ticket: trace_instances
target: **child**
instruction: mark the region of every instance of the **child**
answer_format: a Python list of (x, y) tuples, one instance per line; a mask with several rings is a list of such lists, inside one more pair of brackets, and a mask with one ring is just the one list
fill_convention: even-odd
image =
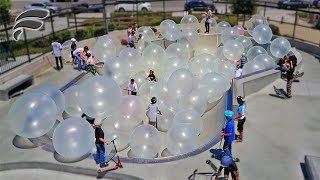
[(83, 47), (85, 48), (77, 48), (74, 52), (73, 50), (73, 55), (74, 55), (78, 62), (78, 71), (81, 71), (82, 63), (82, 61), (85, 61), (85, 56), (87, 52), (88, 50), (89, 52), (89, 50), (88, 46)]
[(216, 176), (215, 179), (217, 179), (219, 175), (220, 175), (222, 170), (224, 169), (224, 179), (229, 179), (229, 174), (231, 173), (232, 180), (239, 180), (239, 171), (237, 167), (237, 166), (234, 161), (233, 161), (231, 156), (226, 155), (221, 158), (221, 166), (220, 166)]
[(149, 122), (149, 124), (157, 128), (157, 114), (159, 113), (161, 116), (162, 114), (157, 104), (156, 105), (157, 100), (156, 97), (152, 97), (151, 100), (151, 104), (148, 105), (150, 106), (148, 106), (146, 115), (147, 115)]
[(246, 120), (245, 115), (245, 107), (244, 102), (245, 102), (241, 96), (238, 96), (237, 99), (238, 104), (239, 104), (237, 112), (238, 112), (238, 116), (237, 116), (233, 119), (238, 120), (238, 122), (237, 129), (239, 133), (239, 135), (236, 135), (237, 139), (236, 142), (242, 142), (243, 138), (243, 126)]
[(146, 79), (150, 81), (157, 81), (157, 79), (155, 75), (154, 76), (154, 72), (155, 71), (151, 70), (150, 69), (148, 77)]
[(74, 55), (73, 56), (73, 52), (77, 49), (76, 40), (75, 38), (72, 38), (71, 41), (72, 42), (71, 47), (71, 55), (73, 64), (77, 64), (77, 61)]
[(129, 34), (128, 39), (128, 44), (130, 48), (132, 48), (136, 49), (134, 41), (135, 41), (134, 32), (131, 32), (131, 34)]
[(234, 114), (233, 111), (229, 110), (226, 110), (224, 113), (226, 120), (227, 118), (226, 126), (223, 130), (223, 132), (219, 135), (222, 137), (224, 137), (225, 142), (224, 140), (223, 150), (227, 155), (232, 156), (232, 143), (235, 139), (234, 123), (234, 119), (233, 118)]
[(104, 66), (98, 65), (96, 64), (93, 58), (93, 57), (90, 52), (87, 52), (86, 57), (87, 55), (87, 61), (86, 59), (84, 66), (83, 64), (84, 68), (83, 69), (92, 73), (93, 73), (94, 76), (96, 72), (96, 68), (101, 68)]

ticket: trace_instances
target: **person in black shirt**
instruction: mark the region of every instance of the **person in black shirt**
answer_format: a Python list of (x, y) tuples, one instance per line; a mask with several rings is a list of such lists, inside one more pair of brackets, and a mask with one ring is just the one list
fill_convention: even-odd
[(97, 122), (94, 122), (95, 136), (96, 141), (95, 142), (97, 152), (96, 153), (95, 160), (98, 165), (99, 163), (101, 168), (108, 166), (105, 161), (105, 145), (103, 144), (109, 144), (104, 138), (104, 133), (101, 127), (101, 123)]
[(220, 174), (223, 169), (224, 169), (224, 179), (227, 180), (229, 179), (229, 174), (231, 173), (232, 180), (239, 180), (239, 172), (237, 166), (233, 160), (231, 156), (226, 155), (222, 157), (221, 161), (221, 165), (219, 169), (215, 178), (216, 180)]
[(291, 98), (292, 97), (291, 93), (292, 84), (294, 77), (295, 65), (294, 60), (295, 62), (296, 58), (295, 56), (290, 56), (288, 62), (288, 69), (286, 74), (287, 76), (287, 98)]
[(150, 81), (157, 81), (157, 79), (155, 75), (154, 76), (154, 72), (155, 71), (151, 70), (150, 69), (148, 77), (146, 79)]

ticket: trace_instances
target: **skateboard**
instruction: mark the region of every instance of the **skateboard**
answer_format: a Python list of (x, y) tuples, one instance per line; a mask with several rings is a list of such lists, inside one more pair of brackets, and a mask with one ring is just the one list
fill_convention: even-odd
[(217, 167), (213, 164), (211, 160), (207, 160), (205, 161), (213, 170), (213, 172), (198, 172), (198, 169), (195, 169), (193, 173), (188, 177), (188, 180), (204, 179), (200, 177), (198, 178), (196, 177), (201, 176), (208, 178), (207, 177), (209, 176), (211, 180), (213, 179), (213, 176), (215, 176), (217, 172)]
[[(222, 157), (226, 155), (226, 153), (222, 150), (224, 149), (212, 149), (208, 150), (210, 151), (211, 154), (212, 152), (211, 157), (212, 158), (216, 159), (220, 161), (221, 161)], [(236, 157), (233, 157), (234, 162), (240, 162), (240, 159)]]
[(270, 96), (279, 97), (280, 98), (287, 99), (286, 93), (283, 89), (279, 89), (275, 86), (273, 86), (274, 90), (276, 94), (277, 95), (273, 94), (270, 94)]

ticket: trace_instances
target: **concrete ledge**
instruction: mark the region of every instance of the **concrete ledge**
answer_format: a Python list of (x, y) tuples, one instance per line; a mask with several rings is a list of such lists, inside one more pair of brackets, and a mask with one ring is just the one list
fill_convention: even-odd
[(33, 77), (32, 75), (28, 75), (22, 74), (23, 75), (19, 75), (19, 76), (12, 79), (3, 84), (0, 85), (0, 100), (9, 100), (10, 96), (11, 95), (20, 90), (32, 85), (33, 83)]
[(111, 172), (105, 173), (104, 172), (102, 178), (101, 176), (101, 175), (97, 177), (97, 173), (95, 169), (91, 169), (73, 166), (69, 166), (60, 164), (44, 162), (36, 162), (33, 161), (29, 162), (17, 162), (0, 164), (0, 172), (3, 171), (13, 170), (22, 169), (42, 169), (69, 173), (95, 177), (99, 178), (99, 179), (103, 178), (104, 179), (122, 179), (135, 180), (139, 180), (142, 179), (134, 176), (116, 173)]
[(311, 156), (307, 155), (306, 157), (305, 155), (305, 161), (306, 169), (308, 177), (309, 180), (320, 180), (320, 157)]

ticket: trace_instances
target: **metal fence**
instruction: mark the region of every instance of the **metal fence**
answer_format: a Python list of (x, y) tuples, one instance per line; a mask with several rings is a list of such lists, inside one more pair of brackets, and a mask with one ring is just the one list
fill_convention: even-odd
[[(74, 36), (78, 40), (82, 40), (87, 38), (100, 36), (106, 34), (110, 31), (124, 29), (135, 22), (140, 26), (158, 26), (163, 19), (172, 19), (179, 23), (182, 16), (188, 13), (192, 13), (201, 20), (203, 12), (195, 12), (185, 11), (184, 5), (186, 0), (153, 0), (149, 1), (152, 5), (152, 12), (143, 12), (136, 4), (141, 3), (137, 0), (132, 2), (132, 11), (128, 12), (114, 12), (118, 7), (116, 2), (102, 0), (100, 4), (94, 4), (102, 8), (89, 13), (86, 9), (78, 10), (73, 7), (65, 7), (59, 12), (51, 14), (45, 21), (44, 27), (39, 31), (25, 31), (22, 39), (16, 42), (12, 40), (12, 31), (13, 21), (8, 22), (0, 25), (0, 74), (5, 73), (44, 54), (51, 51), (51, 40), (56, 35), (62, 43)], [(319, 23), (320, 14), (319, 10), (311, 8), (290, 10), (284, 9), (279, 9), (276, 3), (261, 1), (255, 4), (258, 10), (257, 13), (267, 17), (270, 23), (278, 27), (281, 35), (306, 42), (320, 47), (320, 31), (314, 27)], [(233, 14), (231, 10), (232, 2), (214, 1), (216, 9), (215, 14), (219, 19), (229, 21), (233, 25), (237, 24), (244, 25), (247, 20), (250, 19), (251, 15)], [(205, 1), (208, 3), (213, 1)]]

